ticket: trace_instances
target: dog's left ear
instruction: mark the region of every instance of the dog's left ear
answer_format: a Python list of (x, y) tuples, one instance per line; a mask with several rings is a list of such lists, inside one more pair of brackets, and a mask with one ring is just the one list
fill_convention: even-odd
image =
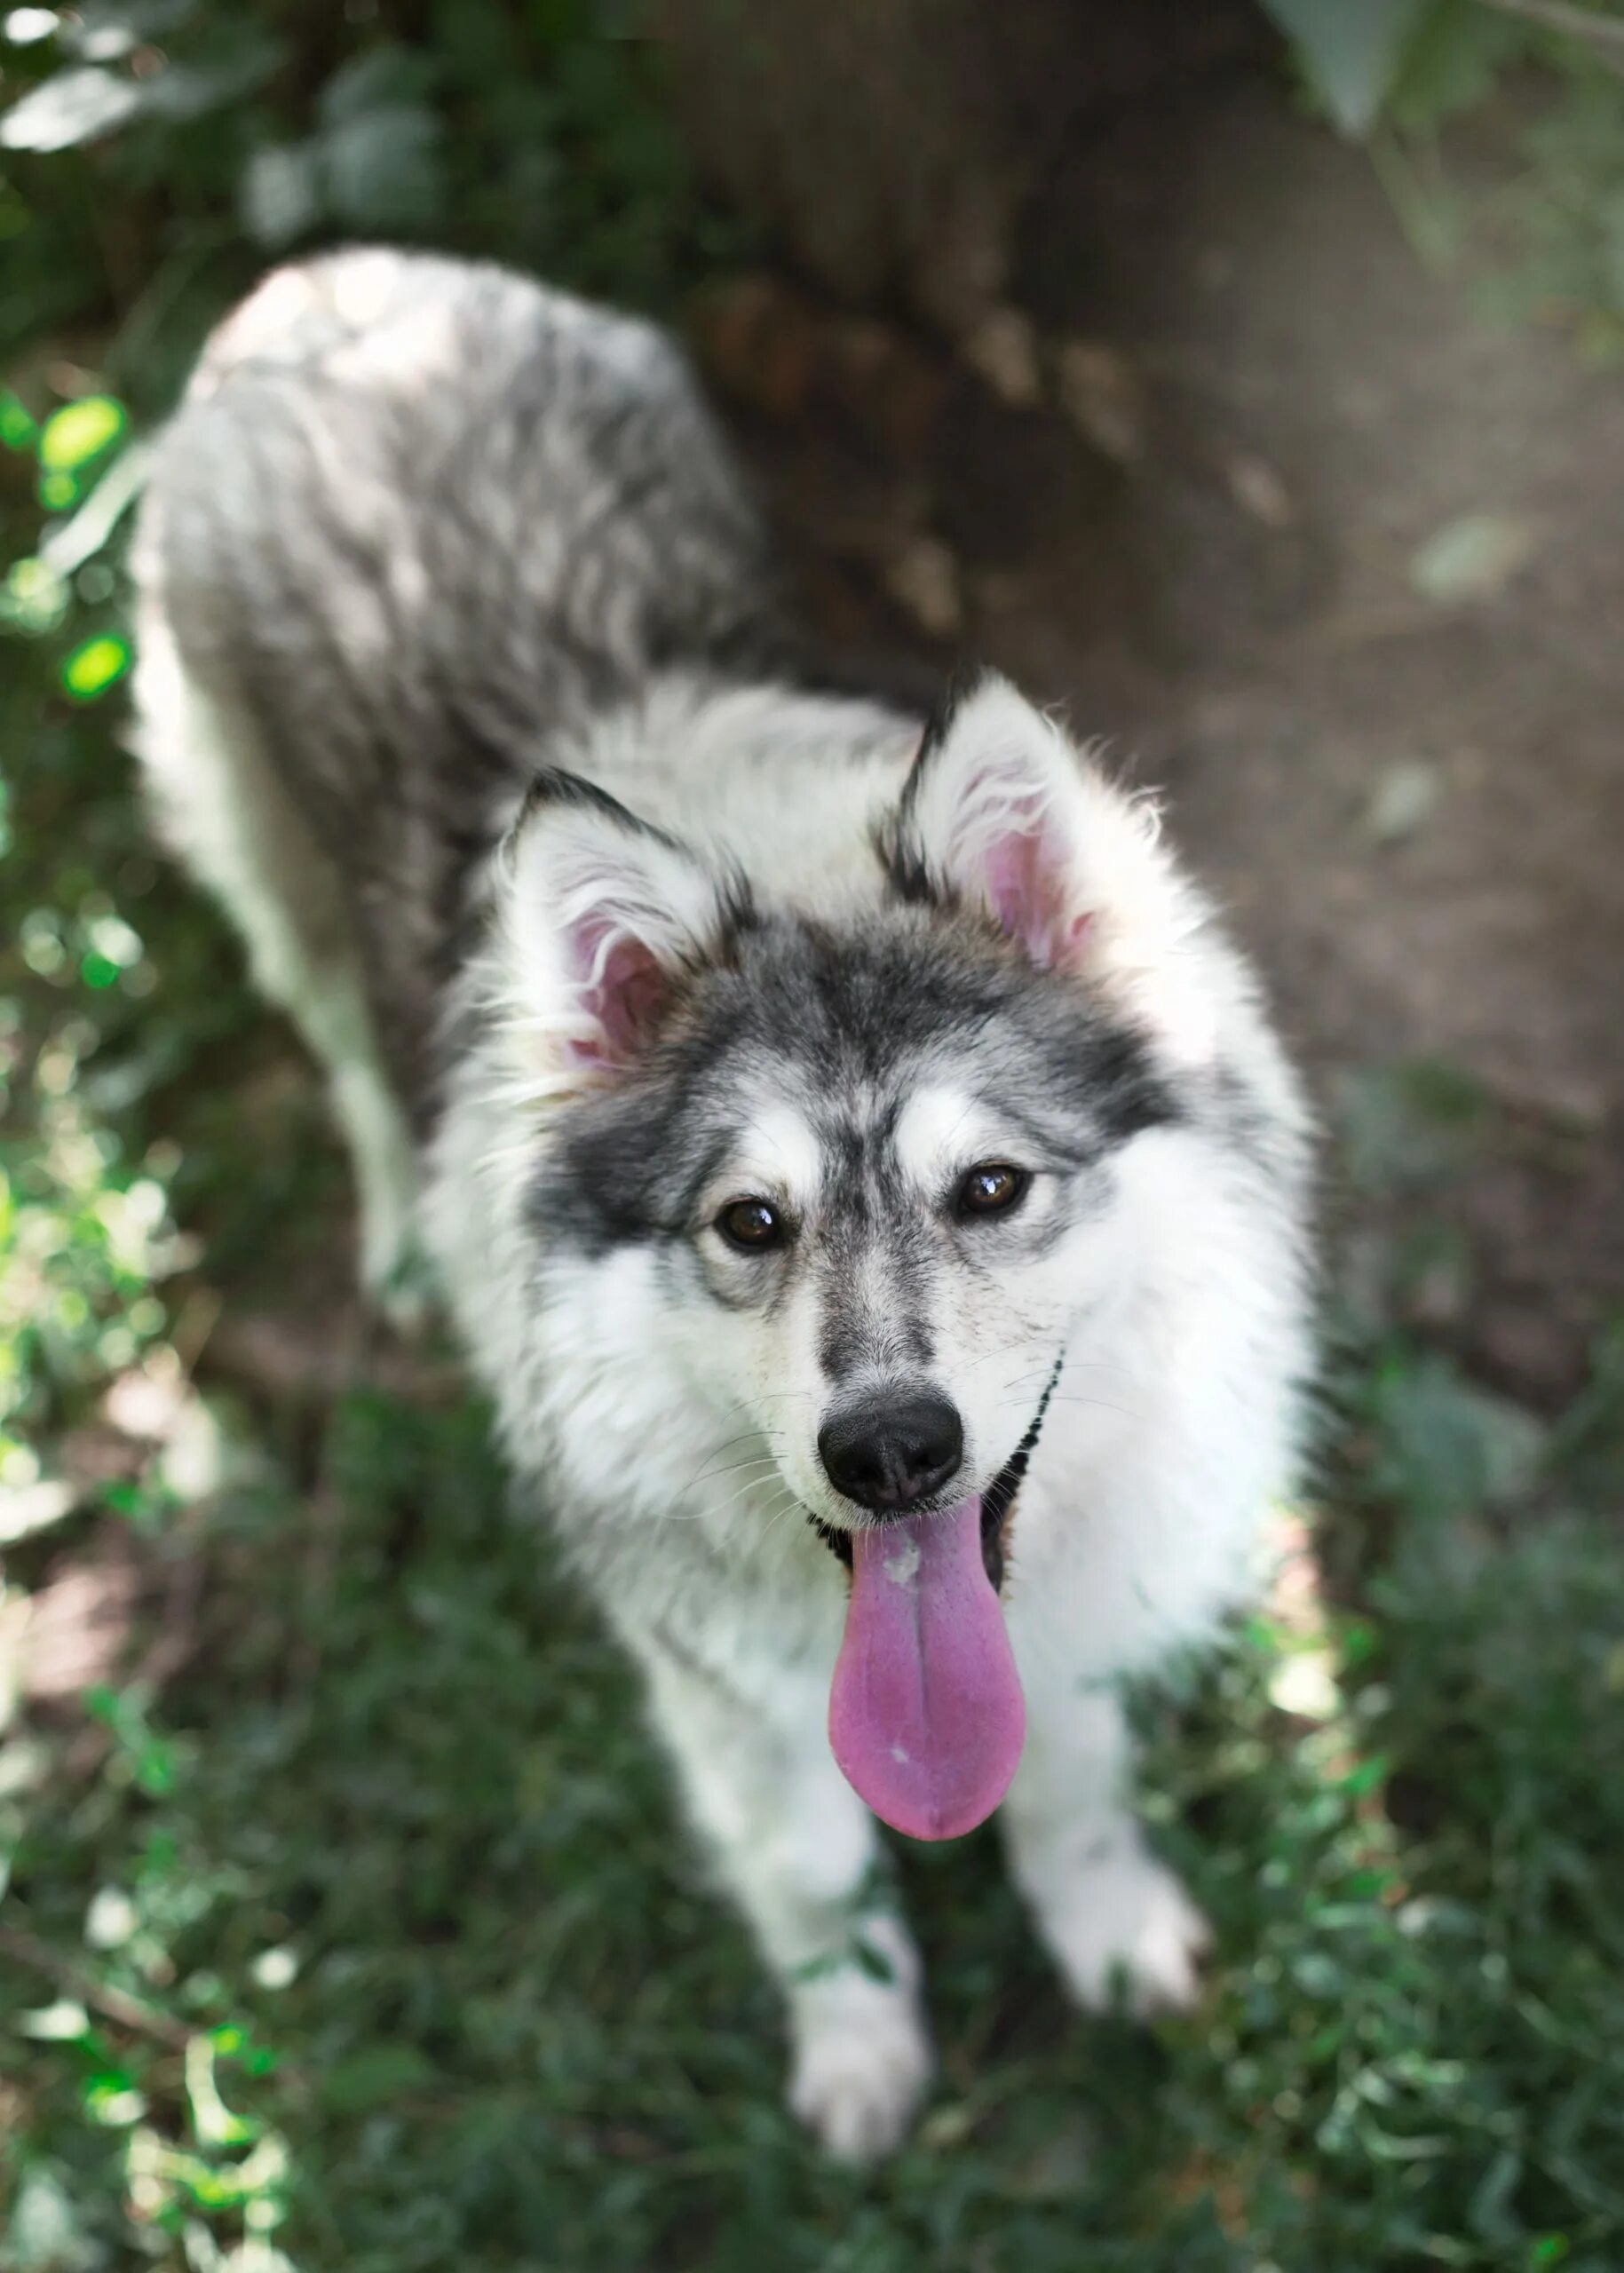
[(728, 931), (748, 916), (749, 898), (742, 880), (715, 867), (698, 851), (638, 818), (595, 785), (565, 772), (540, 774), (509, 835), (500, 871), (500, 916), (506, 946), (504, 978), (516, 1032), (534, 1072), (558, 1083), (624, 1070), (654, 1040), (681, 983), (715, 954)]
[(1156, 1033), (1184, 1059), (1200, 1059), (1211, 1049), (1212, 1011), (1188, 951), (1208, 912), (1162, 843), (1155, 804), (1122, 791), (1005, 679), (989, 672), (947, 702), (928, 728), (898, 807), (881, 832), (881, 850), (896, 889), (905, 897), (984, 914), (1039, 967), (1088, 981), (1137, 1025)]

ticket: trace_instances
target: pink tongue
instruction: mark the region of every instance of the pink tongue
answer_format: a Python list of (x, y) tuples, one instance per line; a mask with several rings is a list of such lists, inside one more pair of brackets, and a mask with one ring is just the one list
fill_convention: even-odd
[(1004, 1798), (1025, 1740), (1025, 1707), (1000, 1604), (983, 1566), (980, 1540), (980, 1501), (977, 1497), (946, 1513), (892, 1522), (852, 1534), (852, 1585), (845, 1631), (830, 1693), (829, 1737), (836, 1761), (860, 1797), (884, 1822), (917, 1839), (936, 1841), (965, 1833), (984, 1820)]

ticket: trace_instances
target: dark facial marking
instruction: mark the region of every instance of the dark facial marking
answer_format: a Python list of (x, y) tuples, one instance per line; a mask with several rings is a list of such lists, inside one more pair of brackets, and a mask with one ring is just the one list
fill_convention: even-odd
[(981, 1514), (981, 1540), (984, 1565), (994, 1588), (1001, 1586), (1005, 1562), (1005, 1532), (1015, 1498), (1026, 1471), (1062, 1370), (1065, 1354), (1063, 1349), (1057, 1357), (1031, 1424), (1009, 1461), (983, 1496)]
[(824, 1122), (817, 1131), (827, 1164), (820, 1200), (820, 1362), (828, 1378), (838, 1381), (867, 1364), (881, 1369), (927, 1366), (935, 1352), (927, 1321), (931, 1285), (931, 1243), (916, 1195), (909, 1190), (896, 1158), (893, 1144), (902, 1101), (894, 1096), (882, 1101), (865, 1125), (856, 1115)]
[(818, 1354), (821, 1369), (830, 1381), (840, 1381), (863, 1366), (898, 1371), (927, 1366), (934, 1357), (934, 1343), (927, 1323), (926, 1304), (930, 1276), (928, 1247), (918, 1226), (899, 1221), (887, 1234), (878, 1235), (870, 1244), (876, 1252), (868, 1259), (868, 1274), (882, 1290), (877, 1301), (859, 1289), (853, 1276), (853, 1258), (834, 1250), (829, 1255), (820, 1283), (821, 1330)]
[(816, 1259), (829, 1291), (827, 1365), (836, 1375), (857, 1361), (861, 1336), (873, 1327), (850, 1295), (860, 1261), (878, 1240), (889, 1329), (908, 1349), (926, 1351), (931, 1247), (917, 1196), (902, 1191), (890, 1142), (899, 1109), (915, 1083), (949, 1064), (1059, 1164), (1081, 1168), (1142, 1129), (1178, 1117), (1173, 1098), (1140, 1037), (1113, 1023), (1081, 987), (1031, 970), (1019, 957), (954, 919), (899, 908), (844, 931), (773, 914), (740, 921), (707, 968), (681, 977), (664, 1025), (639, 1064), (569, 1108), (535, 1184), (535, 1216), (544, 1235), (596, 1256), (624, 1243), (689, 1239), (704, 1189), (738, 1141), (745, 1097), (766, 1088), (822, 1105), (817, 1134), (829, 1168), (828, 1234)]
[(927, 718), (918, 749), (906, 781), (895, 816), (875, 840), (875, 850), (895, 897), (907, 905), (946, 905), (940, 880), (931, 875), (916, 849), (912, 824), (923, 780), (950, 733), (957, 711), (985, 680), (986, 668), (976, 661), (965, 661), (954, 669)]

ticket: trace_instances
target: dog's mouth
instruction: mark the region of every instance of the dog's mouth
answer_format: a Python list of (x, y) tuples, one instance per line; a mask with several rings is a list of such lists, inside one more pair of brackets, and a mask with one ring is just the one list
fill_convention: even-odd
[(1002, 1800), (1016, 1770), (1025, 1737), (1025, 1707), (999, 1597), (1011, 1510), (1059, 1377), (1064, 1353), (1056, 1362), (1030, 1427), (1003, 1469), (984, 1492), (941, 1512), (916, 1513), (852, 1533), (817, 1525), (827, 1542), (852, 1571), (845, 1632), (830, 1694), (829, 1737), (836, 1761), (855, 1790), (882, 1819), (915, 1838), (939, 1840), (963, 1834), (986, 1818)]
[[(981, 1494), (979, 1533), (982, 1561), (986, 1578), (995, 1591), (1002, 1587), (1007, 1558), (1007, 1532), (1014, 1502), (1038, 1439), (1064, 1364), (1064, 1351), (1056, 1359), (1029, 1427), (1006, 1464)], [(807, 1521), (836, 1557), (850, 1571), (853, 1568), (852, 1532), (834, 1526), (806, 1509)]]

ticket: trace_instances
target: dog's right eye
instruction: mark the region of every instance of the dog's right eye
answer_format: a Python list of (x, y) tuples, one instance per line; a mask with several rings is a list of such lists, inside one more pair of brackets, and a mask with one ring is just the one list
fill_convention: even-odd
[(723, 1208), (715, 1221), (716, 1229), (728, 1244), (744, 1252), (758, 1252), (780, 1244), (784, 1235), (783, 1222), (777, 1210), (767, 1201), (755, 1198), (734, 1200)]
[(1000, 1215), (1011, 1211), (1023, 1200), (1032, 1183), (1031, 1174), (1007, 1162), (982, 1163), (968, 1172), (960, 1184), (956, 1196), (956, 1213), (965, 1220)]

